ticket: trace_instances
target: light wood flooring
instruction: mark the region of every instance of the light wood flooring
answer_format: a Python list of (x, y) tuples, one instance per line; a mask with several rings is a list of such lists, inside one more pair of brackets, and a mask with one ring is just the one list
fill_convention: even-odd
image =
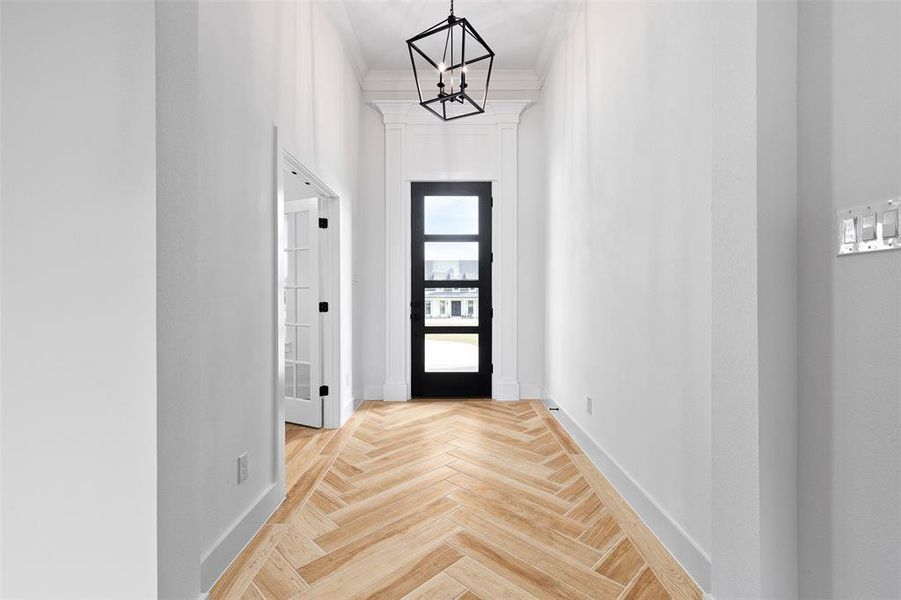
[(210, 599), (354, 599), (358, 598), (451, 600), (538, 599), (616, 599), (701, 598), (699, 589), (539, 402), (366, 402), (342, 429), (329, 432), (289, 426), (286, 438), (287, 499), (211, 591)]

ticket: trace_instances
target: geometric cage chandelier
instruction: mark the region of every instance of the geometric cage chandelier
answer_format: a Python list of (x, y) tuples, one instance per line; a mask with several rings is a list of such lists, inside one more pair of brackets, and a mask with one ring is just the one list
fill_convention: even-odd
[[(419, 104), (444, 121), (448, 121), (482, 113), (485, 109), (494, 57), (494, 53), (472, 26), (466, 18), (455, 17), (453, 0), (451, 0), (449, 16), (423, 32), (407, 40), (408, 48), (419, 98)], [(475, 99), (469, 90), (475, 82), (475, 88), (484, 88), (480, 101)]]

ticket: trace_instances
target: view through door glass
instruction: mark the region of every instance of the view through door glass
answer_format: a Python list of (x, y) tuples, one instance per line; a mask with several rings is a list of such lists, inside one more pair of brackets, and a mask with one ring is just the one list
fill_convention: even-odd
[(411, 186), (411, 243), (411, 320), (412, 396), (417, 397), (491, 397), (491, 184), (486, 182), (413, 182)]

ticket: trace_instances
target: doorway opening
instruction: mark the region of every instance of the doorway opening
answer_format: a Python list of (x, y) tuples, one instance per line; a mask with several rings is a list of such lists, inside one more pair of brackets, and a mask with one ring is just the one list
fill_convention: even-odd
[(328, 186), (281, 145), (276, 127), (276, 153), (280, 159), (276, 169), (276, 193), (274, 217), (274, 340), (274, 385), (276, 444), (275, 476), (281, 485), (288, 488), (296, 482), (285, 473), (301, 472), (287, 463), (303, 457), (286, 456), (286, 444), (291, 445), (291, 439), (302, 444), (302, 437), (314, 434), (317, 429), (339, 427), (341, 418), (340, 351), (340, 199)]
[(411, 189), (411, 389), (413, 398), (487, 398), (491, 396), (492, 317), (491, 184), (487, 182), (412, 182)]

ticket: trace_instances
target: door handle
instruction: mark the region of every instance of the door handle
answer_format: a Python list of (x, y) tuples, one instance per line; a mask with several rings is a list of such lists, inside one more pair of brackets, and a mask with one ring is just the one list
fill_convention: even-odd
[(421, 320), (423, 316), (419, 313), (411, 313), (411, 320), (415, 322), (417, 322)]

